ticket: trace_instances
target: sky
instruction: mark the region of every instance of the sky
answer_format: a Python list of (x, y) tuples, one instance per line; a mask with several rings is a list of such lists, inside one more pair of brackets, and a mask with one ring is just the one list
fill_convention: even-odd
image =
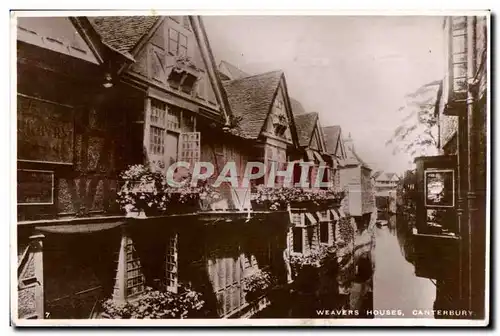
[(408, 157), (401, 155), (394, 156), (391, 148), (384, 145), (403, 117), (397, 109), (404, 104), (404, 96), (424, 84), (443, 77), (444, 70), (442, 17), (433, 16), (210, 16), (204, 16), (204, 21), (209, 39), (217, 62), (224, 60), (251, 74), (280, 69), (284, 71), (289, 95), (299, 100), (308, 112), (318, 112), (322, 126), (340, 125), (345, 138), (351, 134), (357, 153), (375, 170), (380, 169), (388, 171), (401, 172), (407, 168)]

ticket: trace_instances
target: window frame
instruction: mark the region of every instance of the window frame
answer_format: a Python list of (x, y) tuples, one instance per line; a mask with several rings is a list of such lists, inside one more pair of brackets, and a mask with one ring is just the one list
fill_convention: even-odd
[[(165, 144), (167, 128), (166, 127), (166, 123), (167, 113), (168, 107), (166, 103), (160, 100), (156, 99), (151, 99), (151, 106), (149, 118), (149, 150), (152, 155), (164, 157), (166, 148)], [(158, 139), (152, 130), (160, 130), (160, 134), (157, 136), (163, 139), (158, 143), (154, 143), (155, 139)], [(162, 146), (162, 147), (159, 153), (158, 153), (152, 149), (156, 146)], [(158, 115), (153, 111), (161, 111), (162, 116)], [(160, 106), (164, 106), (163, 110)]]
[[(146, 284), (145, 277), (142, 271), (142, 263), (139, 256), (137, 255), (137, 251), (131, 238), (127, 236), (127, 241), (125, 247), (125, 267), (126, 279), (125, 283), (126, 297), (129, 298), (139, 295), (145, 291)], [(130, 291), (134, 288), (140, 288), (142, 289), (133, 293)], [(129, 268), (132, 263), (137, 263), (137, 266)], [(137, 272), (137, 274), (133, 276), (129, 275), (133, 272)], [(136, 278), (140, 281), (135, 284), (133, 283)], [(132, 285), (129, 285), (129, 281), (132, 281)], [(135, 258), (133, 257), (135, 252)]]
[[(178, 288), (178, 233), (173, 233), (168, 236), (166, 244), (165, 265), (165, 286), (168, 292), (169, 291), (177, 294)], [(173, 258), (173, 261), (172, 261), (168, 258)]]
[[(162, 161), (167, 165), (167, 157), (173, 158), (177, 161), (181, 154), (181, 146), (182, 134), (196, 132), (196, 115), (190, 111), (186, 111), (182, 108), (175, 105), (170, 104), (155, 96), (149, 96), (150, 104), (148, 114), (146, 117), (147, 121), (148, 139), (148, 152), (152, 161)], [(167, 146), (168, 136), (173, 136), (177, 139), (176, 152), (171, 154), (167, 149), (174, 149)], [(190, 126), (193, 130), (192, 132), (182, 131), (185, 127), (184, 122), (191, 117)], [(160, 129), (162, 140), (158, 143), (153, 143), (159, 136), (154, 134), (154, 129)], [(159, 151), (153, 150), (153, 146), (161, 146), (164, 148)], [(153, 112), (158, 110), (163, 112), (161, 114)]]
[[(188, 37), (187, 35), (172, 27), (168, 27), (168, 53), (173, 56), (188, 56)], [(181, 43), (181, 36), (184, 40), (184, 43)], [(184, 52), (182, 55), (180, 52), (181, 48)]]

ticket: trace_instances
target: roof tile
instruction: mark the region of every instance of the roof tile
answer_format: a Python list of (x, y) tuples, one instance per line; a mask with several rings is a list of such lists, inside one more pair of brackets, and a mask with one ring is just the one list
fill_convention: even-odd
[(89, 17), (89, 20), (100, 35), (102, 39), (102, 41), (122, 53), (128, 53), (136, 46), (139, 41), (153, 26), (160, 18), (159, 16), (102, 16), (100, 17)]
[(299, 141), (299, 145), (304, 147), (309, 145), (315, 127), (318, 119), (318, 113), (312, 111), (311, 113), (295, 115), (294, 117), (297, 130), (298, 139)]
[(255, 139), (259, 136), (272, 104), (281, 79), (283, 74), (281, 70), (266, 73), (225, 82), (223, 84), (226, 91), (233, 115), (239, 119), (239, 123), (233, 131), (237, 135), (251, 139)]
[(224, 73), (224, 75), (233, 80), (240, 79), (245, 77), (252, 76), (251, 75), (243, 71), (229, 62), (223, 60), (223, 61), (220, 62), (219, 69), (225, 68), (229, 73)]
[(337, 125), (333, 126), (329, 126), (325, 127), (322, 128), (324, 136), (324, 140), (326, 148), (327, 153), (334, 155), (335, 155), (335, 151), (337, 147), (339, 139), (340, 139), (341, 127)]

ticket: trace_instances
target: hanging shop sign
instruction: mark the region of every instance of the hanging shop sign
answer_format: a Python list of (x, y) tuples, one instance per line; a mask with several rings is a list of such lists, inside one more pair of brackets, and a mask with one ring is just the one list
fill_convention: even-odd
[(451, 168), (447, 170), (426, 170), (424, 174), (425, 183), (425, 206), (442, 207), (455, 207), (455, 179), (454, 172)]

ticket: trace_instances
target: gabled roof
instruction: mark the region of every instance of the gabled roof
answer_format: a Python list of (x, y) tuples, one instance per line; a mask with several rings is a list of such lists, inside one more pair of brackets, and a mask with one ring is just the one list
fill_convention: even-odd
[(384, 172), (382, 171), (376, 171), (372, 174), (372, 178), (377, 179), (378, 179), (378, 177)]
[(73, 58), (77, 58), (98, 65), (103, 64), (105, 58), (103, 48), (98, 44), (102, 44), (96, 34), (93, 40), (89, 34), (88, 29), (93, 30), (87, 20), (88, 25), (84, 26), (86, 22), (73, 17), (44, 16), (40, 17), (21, 17), (17, 17), (17, 40), (32, 45), (55, 52), (59, 54), (64, 54)]
[(239, 120), (238, 124), (232, 131), (237, 135), (245, 138), (256, 139), (260, 134), (277, 92), (283, 73), (282, 71), (273, 71), (266, 73), (225, 82), (223, 83), (233, 115)]
[(390, 180), (394, 179), (392, 178), (397, 174), (393, 173), (388, 172), (388, 173), (385, 174), (388, 179)]
[(399, 180), (399, 178), (396, 173), (388, 172), (379, 172), (381, 173), (376, 176), (373, 177), (378, 181), (391, 181), (395, 178)]
[(339, 141), (340, 139), (341, 130), (340, 126), (336, 125), (332, 126), (328, 126), (322, 128), (324, 136), (324, 140), (327, 153), (334, 155), (336, 154), (335, 152)]
[(290, 98), (291, 108), (292, 106), (292, 111), (294, 115), (303, 114), (307, 113), (301, 103), (297, 100), (293, 98)]
[(218, 70), (217, 69), (217, 73), (219, 77), (222, 81), (226, 81), (230, 80), (230, 77), (229, 77), (225, 74), (222, 72)]
[(119, 52), (129, 56), (133, 48), (136, 46), (143, 36), (147, 34), (161, 17), (157, 16), (107, 16), (102, 17), (89, 17), (89, 20), (102, 39), (102, 41)]
[(358, 154), (353, 150), (352, 151), (351, 150), (352, 154), (351, 160), (354, 160), (351, 162), (358, 162), (356, 163), (362, 166), (362, 167), (369, 168), (368, 164), (362, 160)]
[[(237, 67), (228, 62), (224, 60), (220, 62), (219, 67), (219, 71), (231, 80), (241, 79), (242, 78), (251, 76), (251, 75), (243, 71)], [(225, 71), (222, 70), (227, 70)]]
[(298, 139), (299, 141), (299, 145), (303, 147), (309, 146), (318, 118), (318, 113), (314, 112), (296, 115), (294, 117), (297, 130)]
[(355, 150), (354, 145), (351, 138), (350, 137), (350, 133), (348, 139), (344, 139), (344, 143), (346, 143), (346, 153), (347, 159), (346, 161), (348, 165), (359, 165), (365, 168), (370, 169), (371, 169), (367, 163), (362, 160)]

